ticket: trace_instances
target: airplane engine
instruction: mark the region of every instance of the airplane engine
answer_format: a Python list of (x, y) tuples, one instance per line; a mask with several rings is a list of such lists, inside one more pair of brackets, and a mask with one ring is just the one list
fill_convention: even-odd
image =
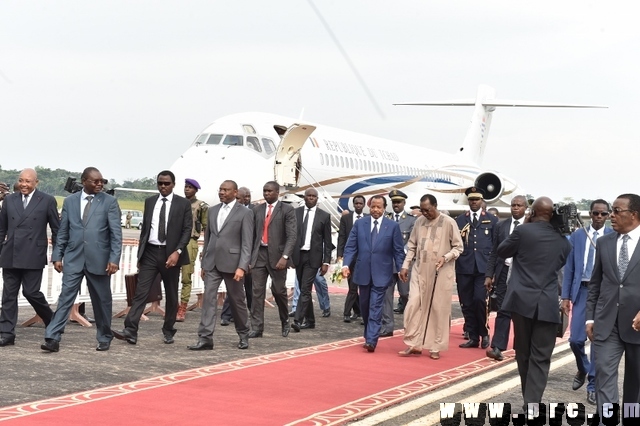
[(475, 186), (480, 188), (484, 190), (485, 194), (485, 201), (489, 203), (499, 199), (502, 195), (504, 191), (504, 185), (502, 180), (500, 176), (494, 173), (490, 172), (486, 172), (481, 174), (476, 178), (475, 182)]

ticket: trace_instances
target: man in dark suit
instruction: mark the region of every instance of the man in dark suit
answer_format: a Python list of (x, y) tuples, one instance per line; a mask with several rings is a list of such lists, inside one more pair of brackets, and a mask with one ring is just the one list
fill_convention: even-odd
[(571, 234), (570, 239), (572, 250), (567, 260), (564, 270), (562, 288), (562, 308), (567, 316), (572, 312), (569, 342), (575, 357), (578, 370), (572, 382), (572, 389), (577, 390), (583, 385), (588, 375), (587, 394), (587, 402), (596, 405), (594, 351), (592, 346), (589, 360), (585, 352), (585, 343), (587, 339), (585, 327), (586, 303), (588, 295), (588, 286), (592, 273), (594, 264), (597, 238), (612, 232), (613, 230), (604, 226), (610, 212), (609, 203), (601, 198), (591, 203), (589, 213), (591, 220), (590, 226), (577, 229)]
[(26, 168), (20, 173), (18, 181), (20, 192), (7, 195), (0, 211), (0, 266), (3, 270), (2, 310), (0, 316), (0, 347), (14, 344), (18, 309), (17, 298), (21, 285), (24, 295), (46, 325), (50, 323), (53, 314), (44, 295), (40, 290), (42, 279), (42, 270), (47, 264), (47, 250), (48, 244), (46, 228), (48, 223), (51, 233), (51, 242), (55, 245), (59, 224), (59, 218), (55, 198), (36, 189), (38, 182), (36, 170)]
[(113, 336), (111, 331), (112, 301), (110, 278), (119, 268), (122, 245), (121, 214), (117, 201), (114, 197), (103, 192), (103, 187), (106, 182), (99, 170), (93, 167), (87, 167), (80, 178), (84, 189), (67, 197), (63, 203), (61, 224), (51, 258), (56, 272), (63, 272), (62, 290), (58, 300), (57, 309), (45, 332), (45, 343), (41, 345), (41, 349), (51, 352), (58, 352), (60, 340), (72, 307), (81, 285), (83, 278), (86, 278), (95, 318), (98, 344), (96, 351), (108, 351)]
[(370, 198), (370, 215), (357, 221), (353, 226), (346, 244), (344, 252), (343, 276), (349, 277), (351, 273), (351, 265), (355, 264), (353, 272), (353, 281), (357, 284), (359, 289), (360, 307), (365, 327), (364, 333), (365, 343), (363, 347), (369, 352), (374, 352), (380, 335), (383, 304), (387, 288), (393, 284), (395, 264), (402, 266), (405, 256), (403, 239), (398, 223), (383, 216), (386, 208), (386, 199), (380, 195)]
[(297, 224), (297, 239), (293, 254), (293, 262), (295, 266), (301, 293), (299, 302), (297, 306), (292, 327), (294, 331), (298, 332), (302, 329), (315, 329), (315, 319), (311, 297), (311, 291), (318, 269), (322, 275), (326, 274), (330, 262), (333, 245), (331, 241), (331, 222), (330, 215), (317, 207), (318, 193), (314, 188), (308, 188), (304, 193), (305, 206), (295, 209)]
[(571, 249), (570, 243), (550, 222), (553, 215), (553, 201), (547, 197), (540, 197), (533, 202), (531, 215), (524, 224), (515, 228), (508, 238), (498, 246), (497, 255), (505, 259), (513, 258), (510, 276), (502, 309), (511, 312), (514, 328), (514, 344), (524, 403), (529, 404), (540, 403), (547, 381), (552, 353), (555, 343), (557, 326), (560, 321), (558, 305), (558, 272), (562, 268)]
[(244, 276), (249, 270), (254, 231), (253, 212), (236, 201), (238, 187), (235, 181), (227, 180), (220, 185), (219, 196), (221, 203), (209, 209), (208, 228), (205, 237), (202, 259), (202, 274), (205, 286), (200, 324), (198, 328), (198, 341), (187, 348), (191, 350), (213, 350), (213, 337), (217, 316), (217, 299), (220, 283), (224, 280), (235, 325), (239, 338), (238, 349), (245, 349), (249, 347), (248, 341), (249, 327), (243, 280)]
[(139, 272), (137, 286), (131, 308), (125, 319), (125, 329), (121, 331), (112, 330), (115, 337), (136, 345), (139, 325), (152, 285), (159, 273), (164, 284), (166, 301), (164, 322), (162, 330), (164, 344), (174, 344), (175, 326), (178, 304), (178, 283), (181, 266), (189, 264), (189, 255), (186, 249), (191, 236), (193, 220), (190, 201), (174, 193), (175, 175), (170, 171), (166, 170), (159, 173), (157, 177), (158, 194), (146, 199), (144, 208), (143, 221), (138, 251), (138, 260)]
[(480, 345), (483, 350), (490, 346), (487, 324), (486, 300), (487, 294), (485, 286), (485, 279), (487, 263), (494, 245), (495, 229), (498, 219), (493, 215), (487, 213), (481, 208), (484, 196), (484, 192), (481, 188), (471, 187), (466, 190), (465, 194), (468, 198), (469, 210), (455, 219), (459, 227), (464, 245), (464, 251), (456, 262), (456, 284), (463, 315), (465, 320), (465, 330), (469, 335), (468, 342), (458, 345), (463, 348), (476, 348)]
[[(361, 195), (355, 195), (352, 200), (354, 211), (343, 215), (340, 220), (337, 245), (337, 256), (338, 260), (342, 260), (344, 253), (344, 249), (354, 223), (358, 220), (366, 216), (363, 212), (364, 207), (366, 203), (365, 197)], [(345, 301), (343, 321), (348, 324), (352, 320), (356, 320), (361, 315), (360, 310), (357, 284), (353, 283), (353, 276), (348, 277), (348, 292)], [(352, 270), (354, 265), (348, 265)], [(353, 316), (350, 315), (353, 309)]]
[(640, 404), (640, 368), (638, 362), (640, 358), (640, 249), (638, 243), (640, 236), (640, 196), (636, 194), (622, 194), (612, 204), (611, 222), (614, 232), (597, 239), (594, 268), (589, 284), (586, 311), (586, 332), (595, 349), (596, 387), (596, 399), (601, 420), (603, 412), (613, 412), (611, 405), (619, 403), (618, 380), (619, 364), (624, 351), (625, 359), (623, 393), (623, 403)]
[(288, 301), (286, 285), (287, 266), (292, 255), (297, 237), (297, 224), (294, 208), (289, 204), (278, 201), (279, 193), (279, 183), (270, 180), (263, 187), (263, 197), (266, 202), (254, 207), (254, 240), (252, 253), (251, 268), (253, 279), (253, 298), (255, 302), (251, 309), (251, 327), (250, 338), (262, 337), (264, 326), (264, 306), (267, 278), (271, 277), (272, 284), (271, 291), (278, 307), (282, 330), (282, 337), (288, 337), (290, 326), (288, 318)]
[(494, 327), (494, 332), (490, 347), (486, 351), (487, 356), (501, 362), (504, 358), (501, 351), (506, 350), (508, 344), (511, 320), (511, 316), (509, 312), (502, 309), (502, 305), (507, 289), (507, 279), (512, 262), (512, 258), (502, 258), (497, 255), (497, 249), (500, 243), (506, 240), (516, 227), (522, 224), (526, 209), (528, 205), (526, 197), (520, 195), (512, 198), (511, 203), (511, 211), (512, 217), (499, 222), (496, 226), (496, 237), (494, 241), (494, 247), (489, 257), (485, 274), (485, 287), (489, 292), (493, 289), (498, 309)]

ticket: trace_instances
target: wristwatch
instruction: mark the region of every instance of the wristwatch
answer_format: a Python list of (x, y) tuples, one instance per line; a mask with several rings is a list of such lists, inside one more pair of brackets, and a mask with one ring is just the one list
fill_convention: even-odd
[(176, 252), (180, 255), (182, 253), (182, 249), (177, 249)]
[(286, 260), (290, 259), (289, 258), (289, 257), (290, 256), (286, 255), (281, 256)]

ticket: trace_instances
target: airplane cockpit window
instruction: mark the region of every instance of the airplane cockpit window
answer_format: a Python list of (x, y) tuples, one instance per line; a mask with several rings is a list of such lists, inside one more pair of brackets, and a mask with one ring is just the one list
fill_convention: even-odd
[(252, 125), (244, 124), (242, 126), (245, 133), (250, 134), (256, 134), (256, 132), (253, 126)]
[(206, 144), (217, 145), (219, 144), (223, 137), (223, 135), (219, 134), (211, 134), (207, 140)]
[(260, 145), (259, 141), (257, 137), (248, 136), (246, 139), (247, 148), (248, 147), (258, 152), (262, 152), (262, 149)]
[(240, 135), (226, 135), (223, 142), (223, 145), (236, 146), (242, 146), (243, 144), (243, 137)]
[(196, 139), (194, 143), (197, 146), (205, 143), (209, 135), (207, 134), (200, 134)]
[(274, 153), (276, 149), (275, 150), (275, 145), (273, 141), (271, 139), (267, 138), (262, 138), (262, 142), (264, 147), (264, 150), (267, 155), (270, 155)]

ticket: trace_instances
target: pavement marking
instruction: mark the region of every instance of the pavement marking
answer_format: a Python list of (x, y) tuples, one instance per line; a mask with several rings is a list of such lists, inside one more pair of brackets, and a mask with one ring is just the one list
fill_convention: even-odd
[[(509, 373), (517, 369), (517, 364), (515, 361), (509, 363), (502, 367), (497, 368), (478, 376), (473, 377), (437, 391), (428, 394), (424, 396), (393, 407), (359, 421), (351, 423), (352, 426), (373, 426), (378, 424), (395, 418), (434, 402), (439, 402), (454, 395), (486, 382), (486, 381)], [(477, 395), (482, 401), (492, 397), (483, 395), (486, 392), (493, 392), (497, 395), (511, 388), (520, 384), (520, 378), (517, 377), (502, 384), (482, 393)], [(440, 411), (438, 411), (408, 424), (406, 426), (412, 426), (439, 423), (440, 419)], [(569, 343), (565, 343), (554, 348), (553, 355), (557, 354), (570, 349)], [(554, 365), (561, 360), (552, 362), (551, 369), (556, 368), (569, 362), (574, 359), (572, 353), (561, 359), (569, 358), (560, 365)], [(434, 414), (438, 416), (430, 423), (426, 421)], [(505, 388), (506, 384), (514, 381), (516, 384)]]

